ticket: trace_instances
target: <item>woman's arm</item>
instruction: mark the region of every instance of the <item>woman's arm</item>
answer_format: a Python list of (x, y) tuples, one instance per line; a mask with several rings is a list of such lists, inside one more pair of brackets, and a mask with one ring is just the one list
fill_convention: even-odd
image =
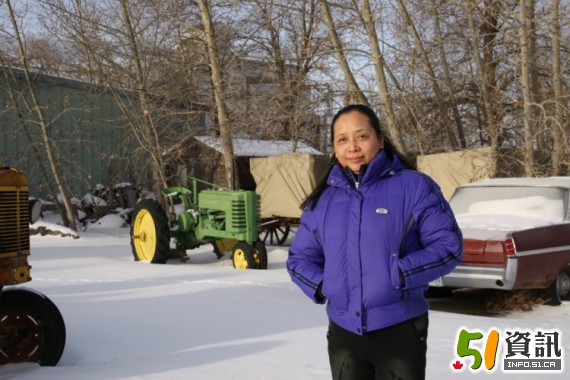
[(289, 254), (287, 262), (287, 268), (293, 282), (300, 287), (303, 292), (316, 303), (324, 303), (325, 299), (320, 291), (323, 278), (324, 266), (324, 256), (321, 241), (318, 232), (314, 223), (312, 211), (305, 211), (301, 219), (301, 223), (294, 240), (289, 250)]
[(423, 249), (408, 253), (399, 259), (399, 265), (404, 281), (405, 288), (410, 288), (427, 285), (431, 281), (450, 272), (461, 261), (463, 240), (461, 232), (449, 205), (443, 196), (438, 185), (427, 175), (420, 174), (416, 186), (413, 208), (413, 217), (415, 225), (419, 233), (419, 238)]

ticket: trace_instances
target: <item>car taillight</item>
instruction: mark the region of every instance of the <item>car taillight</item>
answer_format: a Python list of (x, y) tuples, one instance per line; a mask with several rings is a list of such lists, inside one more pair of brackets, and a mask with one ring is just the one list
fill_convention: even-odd
[(512, 256), (516, 254), (516, 247), (513, 239), (511, 238), (507, 238), (505, 241), (504, 245), (505, 249), (505, 252), (507, 256)]

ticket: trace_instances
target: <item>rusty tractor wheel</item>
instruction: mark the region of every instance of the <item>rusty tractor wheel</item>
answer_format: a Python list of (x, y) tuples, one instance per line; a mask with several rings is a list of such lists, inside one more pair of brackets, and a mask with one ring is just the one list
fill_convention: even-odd
[(134, 208), (131, 226), (131, 244), (134, 257), (136, 261), (147, 261), (152, 263), (163, 264), (167, 261), (170, 249), (170, 231), (166, 215), (162, 207), (157, 201), (148, 199), (140, 202)]
[(275, 220), (264, 224), (263, 223), (262, 230), (259, 234), (259, 238), (264, 244), (277, 245), (282, 246), (285, 242), (289, 234), (290, 230), (290, 226), (288, 223), (282, 224), (279, 220)]
[(57, 364), (62, 355), (66, 339), (66, 332), (64, 320), (59, 310), (51, 300), (41, 293), (31, 289), (23, 288), (2, 290), (0, 297), (0, 364), (23, 362), (36, 362), (43, 366), (53, 366)]
[(267, 251), (264, 243), (259, 240), (255, 242), (253, 249), (253, 255), (256, 266), (259, 269), (265, 270), (268, 266), (268, 260)]
[(231, 256), (234, 268), (239, 269), (257, 269), (257, 267), (253, 253), (253, 247), (245, 242), (238, 242), (233, 249), (232, 256)]

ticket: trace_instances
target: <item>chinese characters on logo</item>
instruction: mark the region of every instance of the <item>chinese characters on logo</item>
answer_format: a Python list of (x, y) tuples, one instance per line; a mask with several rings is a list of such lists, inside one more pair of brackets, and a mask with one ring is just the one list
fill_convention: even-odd
[(498, 363), (504, 372), (537, 372), (554, 373), (563, 371), (563, 354), (561, 333), (557, 330), (538, 329), (533, 331), (526, 329), (505, 329), (501, 332), (494, 328), (486, 332), (461, 328), (457, 336), (456, 353), (460, 358), (453, 361), (451, 365), (452, 371), (460, 372), (468, 367), (474, 372), (495, 371)]

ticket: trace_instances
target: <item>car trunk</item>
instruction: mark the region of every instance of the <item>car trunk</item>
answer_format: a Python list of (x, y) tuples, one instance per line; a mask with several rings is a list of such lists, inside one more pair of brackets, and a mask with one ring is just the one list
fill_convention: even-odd
[(466, 238), (463, 243), (464, 245), (462, 263), (464, 265), (477, 266), (487, 266), (502, 267), (506, 265), (507, 257), (505, 245), (507, 241), (485, 240), (472, 239)]

